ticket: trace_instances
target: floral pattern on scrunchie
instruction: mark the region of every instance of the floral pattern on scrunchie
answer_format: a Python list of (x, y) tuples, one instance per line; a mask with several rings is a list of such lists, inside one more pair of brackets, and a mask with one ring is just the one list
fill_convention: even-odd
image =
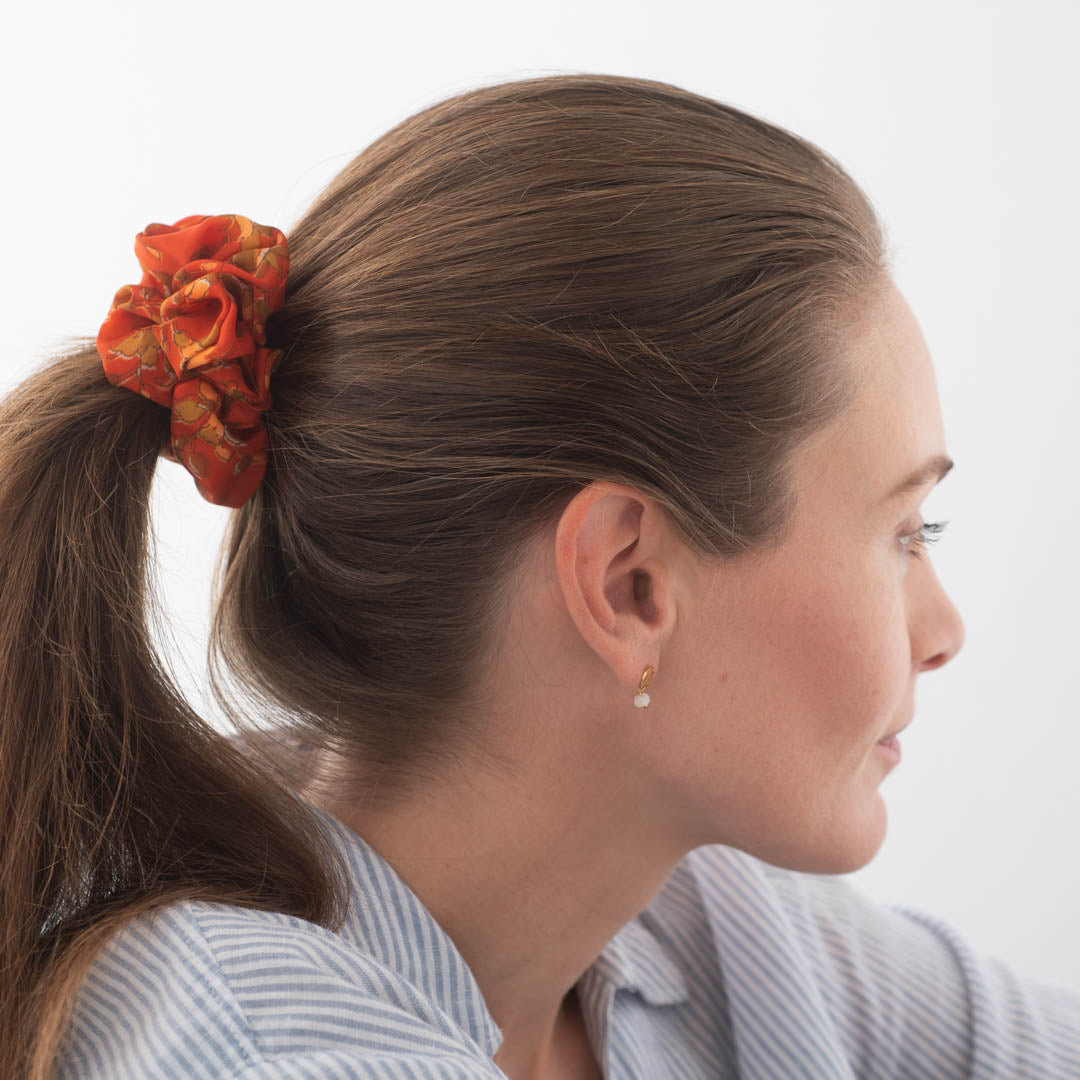
[(281, 231), (238, 215), (190, 215), (170, 225), (152, 223), (136, 236), (135, 251), (144, 272), (139, 284), (120, 287), (96, 338), (107, 379), (171, 409), (170, 441), (164, 455), (186, 466), (204, 499), (216, 504), (238, 508), (254, 493), (266, 471), (268, 439), (261, 413), (271, 408), (270, 377), (285, 351), (266, 348), (265, 321), (283, 305), (289, 261), (287, 240)]

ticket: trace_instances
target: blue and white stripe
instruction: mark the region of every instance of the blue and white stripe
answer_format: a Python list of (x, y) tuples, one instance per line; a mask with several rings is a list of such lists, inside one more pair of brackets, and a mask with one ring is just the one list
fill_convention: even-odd
[[(686, 855), (651, 904), (617, 933), (577, 985), (593, 1050), (607, 1080), (878, 1080), (961, 1080), (1080, 1080), (1080, 993), (1022, 978), (997, 959), (977, 955), (946, 922), (911, 908), (877, 905), (842, 878), (780, 870), (732, 848), (710, 844)], [(502, 1037), (459, 950), (393, 868), (365, 841), (324, 811), (314, 809), (346, 859), (353, 885), (349, 917), (338, 934), (286, 915), (205, 902), (179, 903), (134, 921), (101, 953), (80, 993), (59, 1064), (57, 1080), (221, 1080), (506, 1080), (492, 1059)]]

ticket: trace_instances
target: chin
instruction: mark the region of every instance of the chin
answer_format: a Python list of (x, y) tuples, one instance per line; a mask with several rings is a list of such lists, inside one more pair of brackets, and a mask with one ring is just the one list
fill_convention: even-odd
[(887, 812), (885, 802), (876, 790), (872, 799), (872, 807), (864, 810), (857, 828), (847, 828), (841, 831), (836, 843), (827, 853), (823, 861), (828, 867), (814, 872), (828, 874), (847, 874), (863, 868), (877, 856), (884, 842), (887, 831)]
[(831, 829), (813, 836), (787, 838), (782, 844), (773, 845), (769, 853), (751, 852), (757, 857), (775, 866), (800, 872), (829, 875), (847, 874), (863, 868), (873, 860), (881, 849), (887, 830), (887, 812), (883, 798), (875, 791), (871, 807), (864, 806), (858, 811), (844, 816), (844, 821)]

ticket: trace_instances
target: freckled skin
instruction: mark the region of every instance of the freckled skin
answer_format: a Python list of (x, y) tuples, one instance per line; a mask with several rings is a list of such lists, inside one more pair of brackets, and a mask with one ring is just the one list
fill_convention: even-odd
[[(963, 644), (963, 622), (935, 575), (928, 551), (916, 559), (898, 538), (917, 532), (931, 483), (891, 503), (881, 501), (895, 483), (932, 454), (948, 452), (932, 362), (917, 322), (896, 286), (890, 280), (851, 327), (844, 351), (863, 382), (853, 408), (799, 450), (794, 463), (799, 502), (791, 534), (781, 548), (706, 566), (684, 546), (665, 510), (629, 486), (599, 480), (575, 495), (551, 530), (538, 537), (522, 563), (507, 617), (504, 648), (485, 688), (491, 710), (478, 720), (504, 764), (431, 785), (422, 800), (380, 819), (363, 808), (363, 792), (321, 804), (355, 828), (391, 862), (461, 949), (505, 1038), (495, 1059), (513, 1080), (540, 1080), (580, 1037), (580, 1025), (567, 1024), (563, 998), (618, 929), (647, 905), (684, 854), (703, 843), (728, 843), (777, 866), (820, 873), (846, 873), (869, 863), (884, 841), (887, 814), (878, 787), (892, 766), (874, 744), (912, 718), (916, 677), (951, 660)], [(646, 664), (657, 665), (647, 710), (632, 705), (638, 681)]]

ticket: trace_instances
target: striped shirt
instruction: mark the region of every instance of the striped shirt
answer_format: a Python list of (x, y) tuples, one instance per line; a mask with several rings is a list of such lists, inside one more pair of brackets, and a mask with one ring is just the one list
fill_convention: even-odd
[[(688, 853), (647, 908), (618, 931), (576, 986), (593, 1052), (607, 1080), (794, 1080), (897, 1078), (1002, 1080), (1080, 1078), (1080, 992), (1021, 978), (999, 960), (975, 954), (948, 923), (914, 909), (873, 903), (842, 878), (781, 870), (725, 845), (707, 845)], [(58, 1080), (176, 1080), (193, 1077), (244, 1080), (495, 1080), (506, 1075), (492, 1061), (502, 1038), (473, 976), (453, 942), (387, 861), (343, 823), (313, 807), (347, 862), (351, 880), (350, 911), (338, 933), (291, 916), (208, 902), (178, 902), (137, 918), (107, 944), (83, 984), (61, 1053)]]

